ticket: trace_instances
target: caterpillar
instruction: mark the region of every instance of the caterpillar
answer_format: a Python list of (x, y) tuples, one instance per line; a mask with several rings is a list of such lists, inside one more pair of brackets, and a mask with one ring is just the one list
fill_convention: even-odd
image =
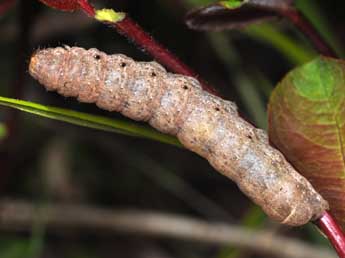
[(213, 95), (203, 90), (196, 79), (167, 72), (162, 66), (155, 62), (137, 62), (127, 56), (120, 54), (108, 55), (94, 48), (87, 50), (77, 47), (71, 47), (50, 48), (36, 51), (31, 58), (29, 68), (29, 73), (50, 91), (56, 91), (60, 94), (67, 97), (76, 97), (80, 102), (94, 103), (100, 108), (110, 111), (120, 112), (125, 116), (138, 121), (145, 121), (161, 132), (176, 136), (186, 148), (204, 157), (218, 171), (235, 182), (242, 191), (257, 204), (273, 219), (287, 225), (298, 226), (319, 218), (328, 207), (328, 203), (316, 192), (310, 183), (291, 166), (280, 152), (269, 145), (267, 134), (262, 130), (256, 128), (241, 118), (238, 114), (236, 104)]

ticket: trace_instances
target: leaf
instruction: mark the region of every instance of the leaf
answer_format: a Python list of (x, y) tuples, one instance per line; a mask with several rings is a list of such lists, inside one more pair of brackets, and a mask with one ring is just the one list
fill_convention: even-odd
[(192, 11), (187, 14), (185, 21), (190, 28), (198, 30), (219, 30), (239, 28), (253, 23), (278, 16), (279, 10), (285, 9), (292, 6), (293, 1), (289, 0), (229, 0), (225, 1), (221, 1), (215, 4), (212, 4)]
[(331, 211), (345, 230), (345, 61), (324, 57), (320, 57), (298, 68), (287, 75), (274, 91), (271, 97), (269, 107), (269, 133), (271, 141), (279, 148), (299, 171), (310, 180), (313, 185), (330, 204)]
[(112, 119), (100, 116), (93, 115), (66, 109), (42, 105), (26, 101), (0, 97), (0, 105), (9, 107), (40, 116), (52, 119), (66, 122), (72, 124), (105, 131), (131, 136), (145, 138), (181, 147), (181, 145), (177, 139), (171, 136), (165, 135), (145, 126), (141, 126), (134, 123)]

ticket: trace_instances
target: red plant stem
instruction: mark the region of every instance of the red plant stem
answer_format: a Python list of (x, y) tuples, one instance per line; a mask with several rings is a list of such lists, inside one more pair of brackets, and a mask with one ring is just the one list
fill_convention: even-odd
[(116, 29), (119, 33), (123, 35), (127, 38), (146, 51), (152, 56), (160, 63), (166, 66), (170, 70), (177, 73), (193, 77), (199, 80), (204, 89), (213, 94), (218, 95), (218, 94), (214, 87), (212, 87), (205, 81), (198, 76), (198, 74), (185, 64), (178, 58), (162, 45), (159, 43), (140, 26), (132, 19), (127, 15), (123, 20), (116, 23), (109, 24)]
[(1, 2), (0, 5), (0, 16), (1, 16), (7, 12), (16, 2), (16, 0), (5, 0)]
[(78, 3), (80, 7), (88, 16), (93, 17), (95, 16), (95, 10), (93, 6), (87, 1), (89, 0), (78, 0)]
[(340, 258), (345, 258), (345, 236), (340, 227), (332, 216), (329, 212), (325, 212), (322, 217), (315, 222), (314, 222), (322, 231), (328, 238), (338, 254)]
[(315, 28), (305, 16), (305, 15), (296, 9), (294, 8), (290, 8), (286, 9), (282, 9), (278, 11), (280, 15), (286, 18), (297, 28), (302, 32), (313, 45), (318, 52), (323, 55), (336, 58), (338, 56), (337, 55), (330, 45), (326, 42)]
[[(195, 72), (185, 64), (165, 47), (159, 43), (140, 26), (126, 14), (126, 17), (122, 20), (115, 23), (110, 23), (105, 23), (116, 29), (119, 33), (127, 38), (138, 46), (146, 51), (154, 58), (160, 63), (165, 66), (170, 70), (176, 73), (196, 78), (201, 84), (203, 88), (214, 95), (219, 95), (213, 86), (212, 88), (207, 82), (200, 78), (196, 72)], [(87, 0), (78, 0), (81, 9), (89, 16), (93, 17), (95, 14), (95, 9), (89, 4)]]

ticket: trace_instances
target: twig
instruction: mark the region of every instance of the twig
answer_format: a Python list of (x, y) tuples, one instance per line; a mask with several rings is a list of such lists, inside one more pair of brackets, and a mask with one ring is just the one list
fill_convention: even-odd
[(39, 208), (34, 206), (30, 203), (11, 200), (13, 201), (5, 201), (0, 203), (0, 228), (10, 230), (30, 230), (33, 222), (40, 218), (47, 228), (59, 230), (64, 229), (81, 229), (97, 232), (111, 231), (154, 237), (162, 237), (172, 239), (185, 240), (220, 246), (229, 245), (229, 244), (262, 252), (275, 255), (278, 257), (295, 258), (335, 258), (335, 256), (328, 250), (282, 236), (278, 236), (270, 231), (251, 231), (238, 226), (228, 224), (216, 223), (210, 223), (200, 220), (188, 217), (151, 212), (133, 211), (113, 211), (83, 206), (65, 205), (51, 205)]
[(320, 54), (331, 57), (337, 57), (336, 53), (334, 51), (331, 46), (327, 43), (315, 28), (305, 16), (305, 15), (295, 8), (289, 8), (285, 9), (279, 9), (278, 12), (279, 14), (289, 20), (298, 30), (302, 32)]
[(325, 213), (319, 220), (318, 219), (315, 223), (326, 235), (336, 250), (340, 258), (345, 258), (345, 236), (341, 229), (330, 213), (326, 212)]
[(4, 15), (5, 13), (15, 5), (16, 1), (17, 0), (5, 0), (1, 2), (0, 5), (0, 16)]
[[(200, 78), (197, 73), (184, 63), (176, 56), (161, 44), (159, 43), (148, 33), (127, 14), (126, 14), (124, 19), (114, 23), (108, 22), (104, 22), (108, 25), (116, 29), (120, 34), (124, 36), (128, 39), (136, 44), (139, 48), (144, 50), (148, 52), (153, 58), (173, 72), (192, 77), (198, 79), (204, 89), (205, 90), (215, 95), (219, 95), (214, 87), (210, 86), (207, 82)], [(94, 8), (89, 4), (87, 0), (79, 0), (79, 4), (81, 9), (89, 16), (94, 16), (95, 12)]]
[(212, 87), (206, 82), (198, 76), (199, 75), (185, 64), (178, 58), (167, 49), (159, 43), (131, 18), (127, 15), (123, 20), (116, 23), (111, 24), (112, 28), (113, 27), (120, 33), (140, 47), (144, 49), (151, 55), (159, 62), (164, 65), (173, 72), (197, 78), (202, 85), (204, 89), (216, 95), (216, 90)]
[(95, 16), (95, 10), (91, 4), (89, 4), (88, 0), (78, 0), (78, 3), (80, 7), (88, 16), (93, 17)]

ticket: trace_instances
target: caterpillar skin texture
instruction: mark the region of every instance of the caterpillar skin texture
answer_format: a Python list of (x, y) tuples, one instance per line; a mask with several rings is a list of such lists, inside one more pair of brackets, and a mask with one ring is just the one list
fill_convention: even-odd
[(160, 65), (155, 62), (137, 62), (123, 55), (108, 55), (96, 49), (87, 50), (76, 47), (60, 47), (38, 51), (32, 56), (30, 64), (30, 74), (50, 91), (56, 91), (60, 94), (67, 97), (77, 97), (80, 102), (96, 103), (98, 107), (106, 110), (120, 112), (131, 119), (148, 122), (152, 126), (162, 132), (176, 136), (185, 147), (207, 159), (216, 170), (236, 182), (240, 189), (265, 211), (271, 218), (282, 223), (294, 226), (302, 225), (310, 221), (319, 218), (328, 207), (328, 203), (317, 193), (309, 182), (303, 177), (288, 163), (280, 152), (270, 146), (265, 132), (254, 127), (238, 116), (236, 104), (212, 95), (201, 89), (200, 84), (194, 78), (169, 73)]

